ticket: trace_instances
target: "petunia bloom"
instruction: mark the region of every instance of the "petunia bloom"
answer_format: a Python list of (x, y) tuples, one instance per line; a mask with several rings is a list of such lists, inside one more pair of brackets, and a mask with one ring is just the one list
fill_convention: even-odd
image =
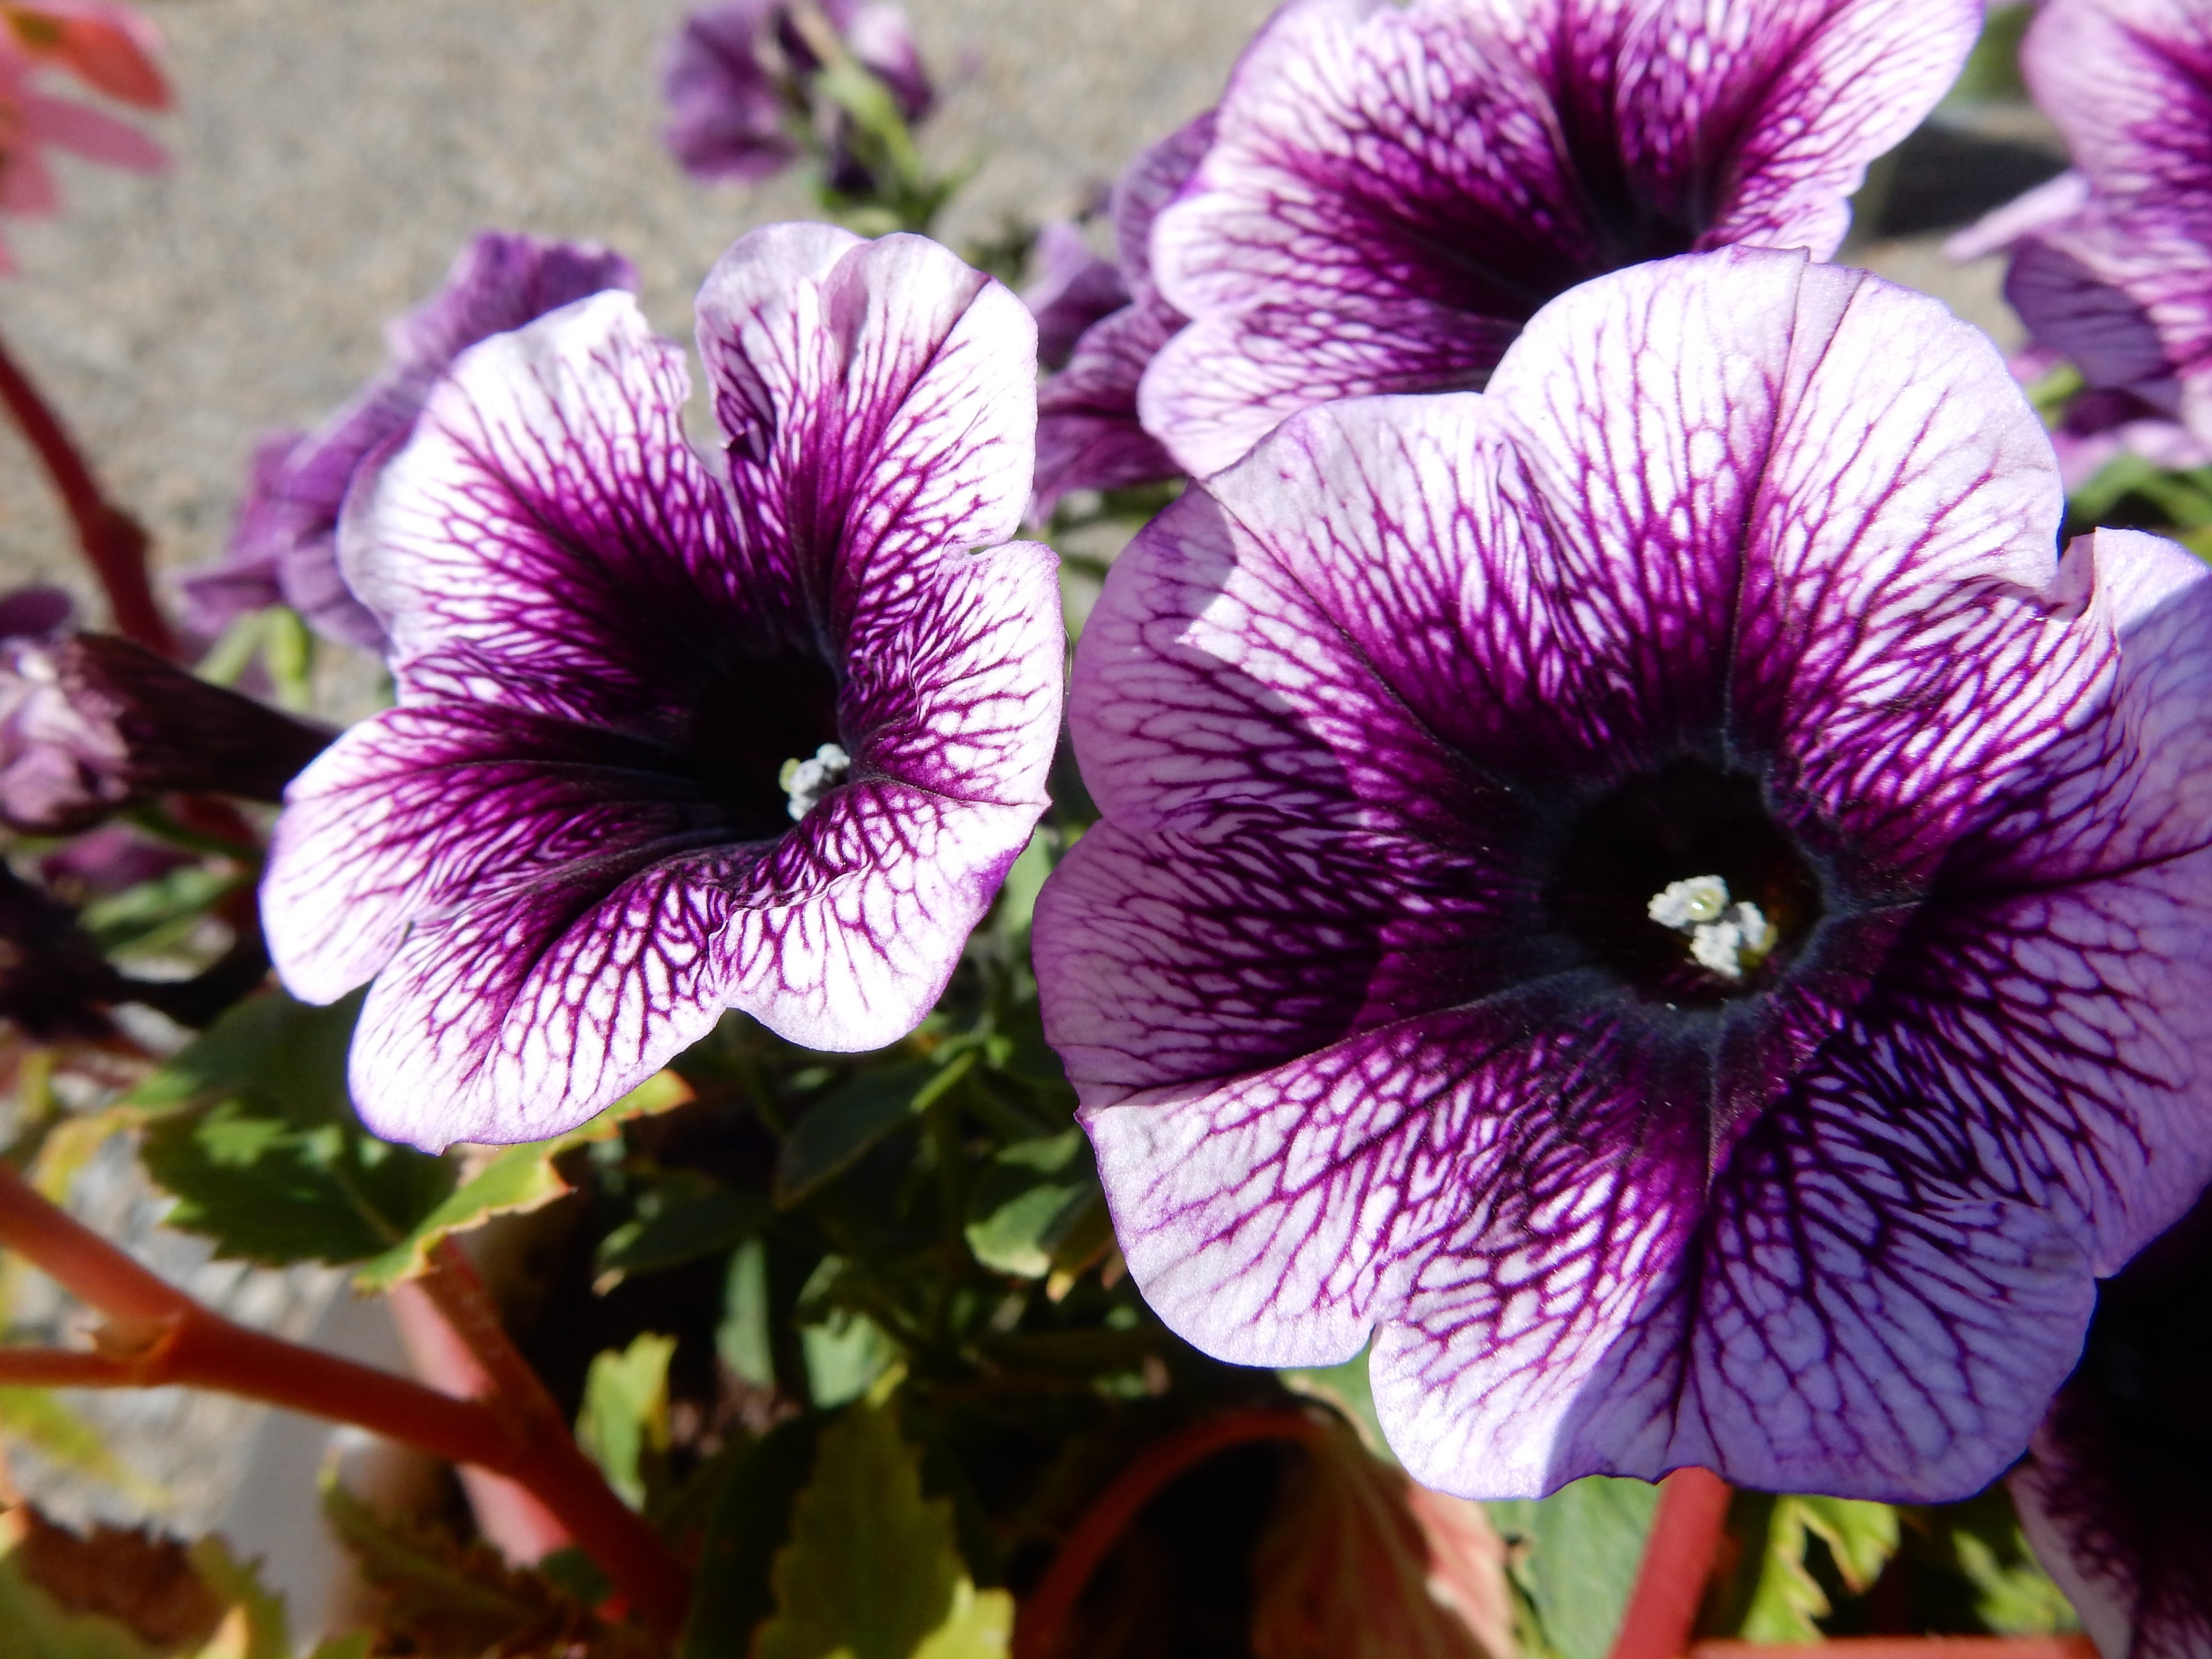
[(2038, 342), (2074, 360), (2092, 387), (2128, 393), (2186, 426), (2198, 444), (2212, 444), (2212, 8), (2197, 0), (2047, 0), (2024, 38), (2021, 66), (2033, 97), (2066, 137), (2077, 167), (2003, 208), (1952, 244), (1954, 254), (2010, 250), (2006, 294)]
[(611, 289), (635, 291), (637, 276), (629, 260), (598, 245), (550, 241), (523, 234), (483, 232), (459, 253), (441, 288), (422, 305), (387, 325), (390, 364), (310, 435), (282, 431), (263, 438), (253, 458), (246, 498), (225, 559), (184, 580), (189, 617), (202, 632), (212, 634), (244, 611), (281, 602), (293, 606), (319, 634), (339, 643), (379, 651), (386, 644), (382, 626), (341, 575), (336, 549), (337, 525), (349, 489), (405, 441), (439, 376), (465, 348), (590, 295)]
[(2208, 1198), (2102, 1286), (2082, 1357), (2032, 1442), (2031, 1455), (2007, 1480), (2038, 1559), (2064, 1589), (2105, 1659), (2195, 1659), (2212, 1650), (2212, 1535), (2202, 1498), (2212, 1474), (2212, 1412), (2206, 1409), (2205, 1381), (2212, 1364), (2212, 1299), (2204, 1291), (2212, 1270), (2212, 1198)]
[(1304, 413), (1152, 524), (1115, 563), (1077, 650), (1070, 723), (1085, 778), (1103, 812), (1045, 887), (1036, 926), (1047, 1030), (1079, 1090), (1124, 1254), (1152, 1308), (1201, 1348), (1242, 1364), (1325, 1365), (1370, 1350), (1382, 1425), (1417, 1480), (1468, 1496), (1531, 1495), (1591, 1472), (1644, 1476), (1700, 1464), (1748, 1486), (1905, 1500), (1962, 1497), (2004, 1471), (2080, 1352), (2095, 1285), (2193, 1202), (2212, 1170), (2212, 572), (2170, 542), (2107, 530), (2055, 555), (2063, 500), (2048, 440), (1991, 345), (1932, 300), (1801, 254), (1735, 248), (1595, 278), (1537, 313), (1481, 393), (1352, 400)]
[(1188, 179), (1212, 139), (1215, 118), (1210, 111), (1139, 154), (1117, 184), (1109, 206), (1117, 243), (1116, 276), (1126, 301), (1088, 325), (1076, 338), (1064, 368), (1048, 380), (1039, 394), (1038, 471), (1031, 519), (1042, 523), (1061, 496), (1074, 489), (1111, 489), (1175, 478), (1182, 470), (1138, 419), (1139, 383), (1155, 355), (1188, 320), (1162, 297), (1152, 278), (1149, 252), (1155, 219)]
[(816, 126), (831, 155), (832, 184), (858, 194), (867, 180), (849, 175), (854, 163), (842, 149), (842, 114), (832, 105), (817, 106), (811, 89), (824, 66), (809, 27), (828, 29), (854, 60), (884, 82), (905, 121), (919, 121), (932, 109), (936, 97), (902, 9), (877, 0), (724, 0), (690, 12), (663, 54), (660, 83), (671, 115), (662, 134), (665, 146), (686, 173), (702, 182), (760, 180), (781, 171), (800, 157), (798, 133)]
[(398, 706), (351, 729), (293, 786), (275, 831), (262, 904), (273, 958), (296, 995), (326, 1003), (374, 978), (350, 1055), (354, 1100), (378, 1132), (422, 1145), (542, 1139), (585, 1119), (704, 1035), (731, 1006), (815, 1048), (866, 1050), (902, 1036), (930, 1006), (1040, 813), (1058, 722), (1062, 641), (1053, 555), (1014, 534), (1032, 468), (1034, 327), (1014, 295), (924, 239), (787, 225), (753, 232), (725, 254), (698, 296), (699, 341), (727, 455), (711, 468), (684, 440), (684, 353), (650, 333), (629, 295), (605, 292), (465, 352), (428, 399), (412, 439), (350, 502), (342, 542), (348, 580), (390, 635)]
[[(67, 151), (111, 167), (137, 172), (155, 172), (167, 166), (167, 152), (136, 128), (79, 100), (54, 96), (37, 84), (43, 70), (63, 70), (111, 97), (146, 109), (166, 109), (171, 99), (167, 83), (154, 62), (159, 35), (130, 8), (101, 0), (23, 0), (0, 5), (0, 214), (32, 218), (52, 214), (59, 205), (60, 196), (43, 151)], [(14, 269), (7, 247), (0, 243), (0, 274)]]
[(1218, 471), (1292, 411), (1342, 396), (1479, 386), (1528, 316), (1577, 281), (1638, 261), (1738, 244), (1834, 252), (1866, 165), (1908, 134), (1954, 81), (1982, 21), (1980, 0), (1292, 0), (1247, 48), (1221, 103), (1217, 142), (1152, 236), (1152, 272), (1166, 301), (1193, 320), (1146, 373), (1139, 403), (1145, 425), (1194, 476)]

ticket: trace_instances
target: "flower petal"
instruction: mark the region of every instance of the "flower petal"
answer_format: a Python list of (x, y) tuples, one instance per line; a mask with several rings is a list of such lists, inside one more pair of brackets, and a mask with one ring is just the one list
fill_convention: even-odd
[(757, 229), (736, 243), (711, 271), (698, 299), (699, 341), (729, 447), (730, 483), (750, 537), (792, 549), (793, 579), (819, 595), (832, 635), (840, 633), (873, 584), (896, 580), (953, 550), (1009, 540), (1018, 526), (1034, 471), (1035, 324), (1016, 295), (930, 240), (898, 234), (870, 243), (827, 226), (782, 225)]
[(2119, 199), (2143, 197), (2154, 203), (2212, 192), (2212, 19), (2187, 0), (2054, 0), (2040, 9), (2022, 44), (2020, 65), (2037, 103), (2061, 129), (2077, 166), (2091, 176), (2100, 194)]
[(1036, 808), (960, 804), (886, 780), (838, 788), (780, 842), (684, 851), (631, 845), (481, 891), (457, 913), (422, 918), (371, 989), (352, 1052), (351, 1089), (364, 1121), (380, 1134), (423, 1146), (541, 1139), (584, 1121), (705, 1035), (726, 1006), (745, 1010), (793, 1042), (828, 1050), (876, 1048), (910, 1030), (944, 989), (965, 937), (981, 918), (1036, 822)]
[[(1808, 250), (1816, 259), (1832, 257), (1850, 224), (1849, 198), (1863, 181), (1866, 166), (1904, 139), (1951, 87), (1983, 27), (1980, 0), (1769, 0), (1717, 9), (1706, 0), (1654, 0), (1628, 7), (1613, 0), (1566, 0), (1558, 7), (1577, 51), (1605, 42), (1607, 15), (1624, 18), (1618, 45), (1606, 42), (1595, 63), (1587, 58), (1571, 85), (1602, 88), (1613, 66), (1619, 151), (1638, 193), (1663, 216), (1695, 228), (1699, 249), (1737, 244)], [(1574, 106), (1562, 88), (1562, 112)]]
[(1139, 385), (1149, 364), (1185, 320), (1154, 296), (1124, 306), (1085, 331), (1065, 368), (1048, 379), (1037, 393), (1038, 426), (1035, 495), (1027, 515), (1033, 523), (1045, 522), (1060, 497), (1074, 489), (1114, 489), (1176, 477), (1178, 465), (1139, 422)]
[(1218, 137), (1182, 198), (1159, 217), (1152, 244), (1162, 293), (1194, 323), (1149, 377), (1142, 404), (1148, 428), (1199, 475), (1217, 471), (1291, 410), (1341, 396), (1476, 386), (1522, 321), (1580, 279), (1644, 259), (1744, 242), (1833, 252), (1866, 164), (1907, 133), (1954, 78), (1980, 26), (1977, 0), (1806, 0), (1715, 6), (1707, 0), (1547, 0), (1535, 6), (1419, 0), (1402, 9), (1369, 0), (1301, 0), (1280, 11), (1241, 59), (1220, 108)]
[(498, 705), (455, 702), (387, 710), (351, 728), (292, 784), (274, 836), (261, 905), (273, 957), (289, 989), (310, 1001), (331, 1002), (374, 976), (400, 948), (411, 925), (451, 915), (482, 888), (503, 890), (624, 856), (626, 849), (720, 836), (720, 816), (680, 780), (665, 775), (652, 747), (609, 732)]
[(631, 295), (610, 290), (470, 349), (430, 395), (411, 441), (349, 496), (339, 543), (347, 582), (389, 631), (402, 698), (447, 684), (462, 662), (478, 665), (462, 696), (648, 734), (666, 732), (688, 674), (719, 656), (734, 634), (764, 644), (771, 618), (791, 611), (791, 591), (765, 559), (736, 538), (717, 485), (684, 441), (681, 413), (688, 386), (679, 348), (651, 335)]

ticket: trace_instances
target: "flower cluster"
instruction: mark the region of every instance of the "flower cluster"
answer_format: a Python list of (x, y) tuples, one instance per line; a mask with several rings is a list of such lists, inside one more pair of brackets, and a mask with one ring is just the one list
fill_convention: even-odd
[[(1040, 237), (1023, 296), (925, 236), (775, 224), (732, 245), (696, 296), (696, 342), (716, 441), (694, 446), (685, 349), (647, 325), (630, 265), (605, 248), (486, 233), (392, 333), (390, 366), (316, 431), (267, 440), (228, 558), (185, 583), (203, 630), (279, 603), (388, 669), (392, 705), (334, 735), (94, 632), (44, 590), (0, 602), (0, 820), (56, 836), (210, 796), (283, 800), (266, 852), (189, 829), (259, 889), (235, 951), (348, 1036), (350, 1099), (375, 1133), (428, 1151), (564, 1134), (678, 1061), (774, 1131), (770, 1197), (667, 1229), (742, 1227), (759, 1249), (727, 1296), (863, 1321), (935, 1379), (1015, 1365), (1023, 1321), (1294, 1372), (1364, 1361), (1378, 1428), (1413, 1480), (1464, 1499), (1535, 1499), (1577, 1478), (1703, 1468), (1753, 1489), (1932, 1504), (2009, 1486), (2109, 1659), (2202, 1652), (2209, 1536), (2191, 1508), (2212, 1454), (2159, 1431), (2200, 1393), (2207, 1322), (2185, 1299), (2212, 1238), (2212, 569), (2174, 540), (2069, 520), (2068, 486), (2122, 446), (2195, 466), (2212, 446), (2212, 0), (2045, 0), (2025, 62), (2080, 165), (1960, 245), (2012, 251), (2011, 293), (2039, 343), (2015, 362), (1932, 299), (1835, 261), (1865, 172), (1944, 96), (1983, 21), (1973, 0), (1290, 0), (1245, 52), (1218, 105), (1139, 155), (1111, 195), (1112, 258), (1065, 222)], [(938, 205), (907, 135), (934, 97), (899, 13), (858, 0), (731, 0), (690, 15), (664, 65), (671, 149), (697, 177), (758, 179), (811, 148), (855, 224), (923, 222)], [(1370, 1622), (1441, 1654), (1504, 1630), (1503, 1548), (1449, 1498), (1420, 1495), (1262, 1381), (1279, 1428), (1311, 1453), (1267, 1560), (1334, 1559), (1389, 1602)], [(230, 979), (170, 995), (117, 973), (64, 902), (144, 849), (82, 841), (40, 886), (0, 868), (0, 1011), (40, 1036), (106, 1042), (117, 1000), (197, 1013)], [(1017, 535), (1070, 494), (1193, 479), (1115, 559), (1068, 662), (1053, 553)], [(52, 0), (46, 52), (116, 91), (108, 8)], [(1302, 1585), (1261, 1609), (1268, 1636), (1359, 1626), (1358, 1604)], [(2049, 428), (2020, 385), (2065, 359), (2087, 386)], [(1115, 1242), (1134, 1291), (1066, 1300)], [(898, 1440), (869, 1404), (832, 1432)], [(821, 1221), (812, 1267), (769, 1255)]]

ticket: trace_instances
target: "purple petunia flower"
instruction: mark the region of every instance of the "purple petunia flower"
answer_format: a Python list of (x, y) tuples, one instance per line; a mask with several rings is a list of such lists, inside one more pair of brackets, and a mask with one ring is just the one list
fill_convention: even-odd
[(1954, 257), (2009, 249), (2006, 295), (2038, 341), (2072, 359), (2093, 387), (2128, 393), (2186, 424), (2197, 442), (2212, 444), (2212, 6), (2201, 0), (2048, 0), (2027, 33), (2021, 65), (2034, 98), (2066, 136), (2078, 169), (2045, 183), (1953, 240)]
[(1341, 1362), (1367, 1342), (1382, 1424), (1417, 1480), (1461, 1494), (1528, 1495), (1595, 1471), (1645, 1476), (1695, 1463), (1753, 1487), (1907, 1499), (1970, 1493), (2014, 1457), (2078, 1352), (2094, 1285), (2192, 1202), (2212, 1170), (2204, 1093), (2212, 1053), (2212, 573), (2176, 545), (2105, 531), (2053, 557), (2063, 501), (2048, 441), (1988, 341), (1926, 297), (1794, 253), (1733, 248), (1599, 277), (1538, 313), (1481, 393), (1353, 400), (1306, 412), (1150, 526), (1115, 564), (1077, 651), (1071, 730), (1103, 813), (1044, 889), (1036, 926), (1047, 1031), (1077, 1085), (1129, 1268), (1164, 1320), (1223, 1358), (1279, 1366)]
[(2205, 1384), (2212, 1366), (2212, 1198), (2208, 1198), (2102, 1286), (2082, 1357), (2032, 1443), (2031, 1456), (2007, 1480), (2033, 1548), (2081, 1615), (2084, 1626), (2106, 1659), (2195, 1659), (2212, 1650), (2212, 1523), (2208, 1523), (2203, 1496), (2212, 1476), (2212, 1413), (2206, 1409)]
[(1138, 420), (1138, 386), (1155, 355), (1188, 320), (1163, 298), (1152, 276), (1150, 249), (1154, 222), (1191, 176), (1212, 140), (1216, 117), (1209, 111), (1139, 155), (1116, 185), (1110, 209), (1117, 245), (1117, 274), (1127, 301), (1087, 326), (1077, 339), (1065, 368), (1048, 380), (1039, 394), (1038, 470), (1031, 521), (1045, 521), (1060, 496), (1075, 489), (1111, 489), (1175, 478), (1183, 471)]
[(413, 438), (348, 505), (346, 576), (391, 635), (398, 707), (353, 728), (288, 792), (262, 898), (272, 956), (295, 994), (327, 1003), (374, 977), (350, 1058), (355, 1102), (379, 1133), (421, 1144), (540, 1139), (580, 1121), (704, 1035), (731, 1006), (811, 1047), (857, 1051), (896, 1040), (927, 1012), (1040, 812), (1057, 726), (1063, 640), (1050, 550), (1012, 541), (1032, 467), (1033, 326), (1017, 298), (930, 241), (795, 225), (755, 231), (726, 253), (699, 295), (699, 339), (728, 454), (713, 471), (684, 441), (682, 350), (650, 333), (629, 295), (604, 293), (465, 352), (429, 398)]
[[(662, 92), (671, 111), (662, 140), (686, 173), (703, 182), (754, 182), (773, 175), (799, 158), (793, 124), (823, 119), (840, 126), (837, 112), (812, 108), (807, 87), (824, 65), (807, 38), (793, 0), (724, 0), (690, 13), (665, 50), (661, 67)], [(932, 109), (936, 97), (903, 11), (896, 5), (857, 0), (818, 0), (817, 16), (859, 63), (885, 84), (904, 119), (917, 122)], [(833, 183), (849, 168), (834, 131), (823, 135), (833, 153)], [(863, 185), (864, 179), (845, 178), (840, 187)]]
[(1094, 324), (1128, 304), (1131, 296), (1118, 264), (1092, 252), (1077, 223), (1058, 219), (1041, 228), (1029, 258), (1036, 274), (1020, 294), (1038, 326), (1040, 367), (1053, 370), (1064, 367), (1082, 334)]
[(265, 436), (256, 449), (246, 499), (224, 561), (184, 580), (189, 618), (198, 630), (212, 635), (245, 611), (282, 602), (295, 608), (319, 633), (337, 642), (380, 652), (386, 643), (380, 623), (346, 586), (336, 553), (337, 527), (349, 489), (406, 439), (437, 379), (463, 349), (585, 296), (611, 288), (635, 291), (638, 278), (628, 260), (597, 245), (550, 241), (524, 234), (484, 232), (459, 253), (438, 293), (386, 328), (391, 364), (311, 435), (283, 431)]
[(1832, 254), (1866, 165), (1906, 135), (1954, 81), (1981, 22), (1980, 0), (1292, 0), (1247, 49), (1220, 106), (1218, 139), (1152, 238), (1153, 271), (1166, 301), (1194, 320), (1146, 373), (1139, 399), (1145, 425), (1193, 475), (1218, 471), (1292, 411), (1346, 395), (1478, 386), (1534, 311), (1582, 279), (1636, 262), (1740, 243)]

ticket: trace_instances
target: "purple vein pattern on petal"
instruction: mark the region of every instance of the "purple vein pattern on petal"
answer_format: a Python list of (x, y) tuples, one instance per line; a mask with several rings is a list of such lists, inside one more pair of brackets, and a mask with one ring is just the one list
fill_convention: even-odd
[[(1802, 256), (1740, 248), (1634, 268), (1582, 286), (1535, 316), (1481, 395), (1354, 400), (1304, 413), (1161, 516), (1117, 562), (1078, 649), (1070, 726), (1103, 823), (1079, 842), (1040, 897), (1036, 952), (1048, 1032), (1076, 1081), (1130, 1268), (1164, 1319), (1211, 1352), (1274, 1365), (1341, 1360), (1369, 1338), (1382, 1422), (1417, 1479), (1461, 1493), (1526, 1494), (1596, 1471), (1650, 1476), (1692, 1462), (1759, 1486), (1923, 1499), (1976, 1490), (2015, 1456), (2078, 1348), (2094, 1282), (2186, 1206), (2212, 1170), (2212, 1128), (2194, 1107), (2212, 1054), (2212, 971), (2187, 943), (2212, 901), (2212, 792), (2203, 786), (2206, 572), (2170, 544), (2107, 532), (2053, 559), (2061, 498), (2050, 445), (1993, 348), (1931, 301)], [(1752, 915), (1710, 937), (1658, 915), (1670, 886), (1715, 877)]]
[(1370, 0), (1295, 0), (1247, 50), (1220, 107), (1218, 137), (1190, 185), (1160, 219), (1152, 250), (1163, 295), (1194, 322), (1161, 356), (1139, 394), (1145, 425), (1194, 474), (1218, 471), (1286, 415), (1331, 398), (1479, 386), (1527, 318), (1578, 280), (1639, 260), (1737, 243), (1833, 252), (1865, 165), (1902, 137), (1948, 86), (1979, 27), (1977, 0), (1791, 0), (1777, 5), (1700, 0), (1418, 0), (1402, 9)]
[[(840, 244), (808, 264), (828, 302), (748, 341), (726, 335), (709, 353), (722, 408), (744, 411), (732, 447), (769, 432), (763, 459), (713, 471), (683, 441), (683, 354), (650, 333), (629, 295), (605, 292), (470, 348), (431, 394), (410, 440), (348, 500), (348, 578), (390, 634), (399, 706), (349, 731), (289, 793), (263, 894), (273, 956), (295, 993), (325, 1001), (374, 978), (351, 1060), (356, 1101), (379, 1132), (424, 1145), (543, 1138), (588, 1116), (701, 1036), (732, 1006), (815, 1048), (865, 1049), (896, 1039), (927, 1011), (1038, 814), (1057, 722), (1061, 636), (1050, 552), (1006, 543), (1028, 482), (1028, 431), (1018, 399), (1033, 376), (1033, 332), (1018, 300), (919, 238), (871, 245), (831, 232)], [(782, 767), (834, 744), (847, 757), (818, 793), (788, 795)], [(761, 232), (747, 245), (771, 266), (792, 240)], [(745, 278), (737, 254), (717, 274), (723, 295)], [(782, 267), (763, 286), (788, 295)]]

